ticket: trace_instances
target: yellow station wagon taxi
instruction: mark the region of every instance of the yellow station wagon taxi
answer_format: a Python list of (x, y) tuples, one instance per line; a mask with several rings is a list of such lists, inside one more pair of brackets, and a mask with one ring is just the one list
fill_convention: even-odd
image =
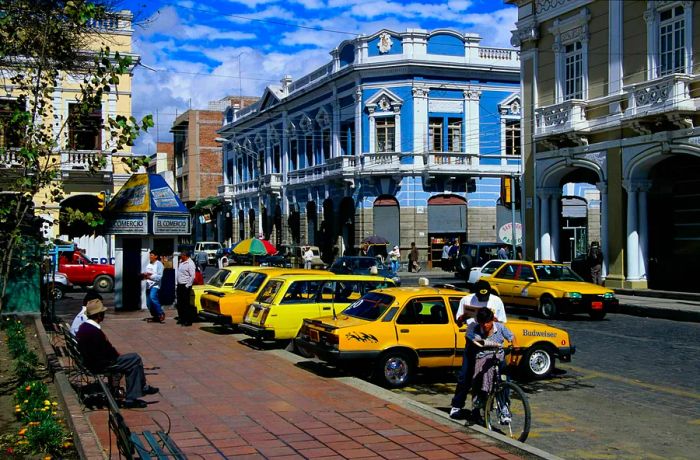
[(211, 289), (205, 290), (201, 298), (201, 309), (198, 316), (204, 320), (223, 325), (237, 325), (243, 322), (243, 318), (247, 308), (255, 299), (268, 280), (277, 276), (289, 274), (295, 274), (302, 275), (306, 274), (329, 275), (330, 271), (316, 270), (294, 269), (271, 267), (261, 267), (243, 266), (239, 273), (238, 280), (233, 288), (215, 290)]
[(566, 265), (548, 262), (508, 261), (488, 278), (492, 291), (500, 297), (504, 304), (536, 308), (543, 318), (554, 318), (559, 313), (588, 313), (592, 319), (600, 320), (604, 318), (609, 308), (619, 303), (612, 290), (585, 281)]
[(199, 313), (202, 309), (201, 302), (202, 295), (206, 292), (232, 292), (237, 283), (241, 278), (241, 273), (249, 270), (253, 267), (245, 266), (229, 266), (218, 270), (215, 274), (210, 277), (206, 284), (202, 285), (193, 285), (190, 296), (190, 305), (194, 306)]
[[(305, 356), (314, 355), (330, 364), (350, 366), (368, 362), (373, 369), (373, 377), (387, 387), (400, 387), (406, 385), (420, 368), (460, 367), (466, 340), (466, 325), (460, 327), (456, 324), (454, 315), (465, 293), (452, 288), (434, 287), (404, 287), (386, 289), (369, 293), (334, 317), (328, 316), (318, 319), (306, 319), (294, 344)], [(575, 350), (566, 331), (536, 322), (509, 317), (506, 326), (514, 333), (513, 350), (508, 356), (508, 365), (521, 368), (529, 378), (544, 378), (553, 371), (556, 359), (569, 362)], [(474, 317), (478, 308), (468, 308), (467, 315)]]
[(244, 323), (238, 326), (244, 333), (260, 340), (273, 341), (290, 340), (295, 338), (305, 318), (316, 318), (339, 312), (368, 292), (395, 285), (391, 279), (370, 275), (310, 275), (290, 275), (270, 280), (247, 311)]

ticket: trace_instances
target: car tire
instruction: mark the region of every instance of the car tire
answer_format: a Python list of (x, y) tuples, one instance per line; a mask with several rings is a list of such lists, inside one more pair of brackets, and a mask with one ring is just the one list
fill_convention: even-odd
[(464, 255), (459, 258), (458, 267), (459, 271), (462, 272), (468, 279), (469, 271), (470, 271), (472, 266), (473, 266), (473, 261), (471, 256), (467, 255)]
[(93, 288), (96, 292), (101, 293), (105, 293), (112, 292), (114, 288), (114, 280), (110, 276), (106, 275), (101, 275), (96, 277), (93, 283)]
[(527, 378), (532, 380), (539, 379), (543, 379), (549, 377), (554, 369), (555, 365), (555, 357), (545, 346), (539, 345), (535, 345), (526, 352), (521, 363), (522, 371)]
[(376, 380), (383, 386), (390, 388), (400, 388), (406, 386), (411, 380), (415, 371), (414, 359), (405, 351), (388, 351), (381, 355), (376, 364), (375, 373)]
[(597, 311), (593, 311), (589, 312), (589, 314), (590, 318), (597, 321), (601, 320), (605, 318), (607, 312), (603, 310), (595, 310)]
[(63, 299), (65, 295), (65, 291), (63, 287), (58, 285), (54, 285), (50, 290), (50, 294), (54, 301), (55, 300), (61, 300)]
[(539, 302), (539, 312), (541, 317), (547, 319), (555, 319), (558, 313), (556, 304), (553, 298), (549, 296), (543, 296)]

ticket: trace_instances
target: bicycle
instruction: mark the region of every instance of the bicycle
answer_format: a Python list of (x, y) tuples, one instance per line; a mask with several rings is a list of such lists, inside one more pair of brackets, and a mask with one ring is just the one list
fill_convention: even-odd
[(477, 352), (477, 359), (484, 359), (488, 360), (481, 369), (493, 369), (494, 374), (490, 388), (486, 394), (484, 407), (478, 407), (478, 412), (485, 428), (522, 442), (526, 440), (529, 434), (531, 421), (531, 412), (528, 399), (523, 390), (516, 384), (508, 380), (506, 375), (501, 372), (500, 362), (505, 352), (510, 352), (510, 349), (506, 350), (500, 347)]

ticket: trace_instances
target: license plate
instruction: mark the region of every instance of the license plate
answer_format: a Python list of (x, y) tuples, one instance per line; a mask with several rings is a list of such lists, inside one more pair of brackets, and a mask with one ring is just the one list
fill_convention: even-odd
[(602, 310), (603, 308), (603, 302), (597, 301), (595, 301), (591, 303), (591, 308), (594, 310)]
[(319, 337), (319, 331), (315, 330), (310, 330), (309, 332), (309, 336), (311, 340), (311, 341), (318, 342), (319, 342), (320, 338)]

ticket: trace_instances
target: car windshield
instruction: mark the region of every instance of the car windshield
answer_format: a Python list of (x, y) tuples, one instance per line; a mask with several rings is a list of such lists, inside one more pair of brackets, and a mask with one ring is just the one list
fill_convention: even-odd
[(497, 270), (499, 268), (506, 262), (502, 261), (494, 261), (488, 263), (482, 267), (481, 272), (483, 274), (491, 274)]
[(202, 250), (215, 250), (220, 249), (221, 246), (217, 243), (205, 243), (201, 245)]
[(370, 321), (380, 318), (394, 301), (394, 297), (385, 294), (377, 293), (369, 293), (346, 308), (341, 314)]
[(249, 272), (243, 277), (242, 281), (235, 286), (235, 289), (250, 293), (257, 293), (260, 287), (267, 278), (266, 274), (258, 272)]
[(569, 267), (561, 265), (535, 265), (535, 271), (538, 277), (539, 281), (582, 281), (584, 280), (569, 268)]
[(266, 284), (258, 296), (257, 295), (256, 301), (262, 303), (271, 303), (274, 298), (281, 288), (285, 281), (279, 280), (272, 280)]
[(218, 271), (208, 280), (207, 284), (217, 287), (222, 287), (231, 272), (223, 269)]

